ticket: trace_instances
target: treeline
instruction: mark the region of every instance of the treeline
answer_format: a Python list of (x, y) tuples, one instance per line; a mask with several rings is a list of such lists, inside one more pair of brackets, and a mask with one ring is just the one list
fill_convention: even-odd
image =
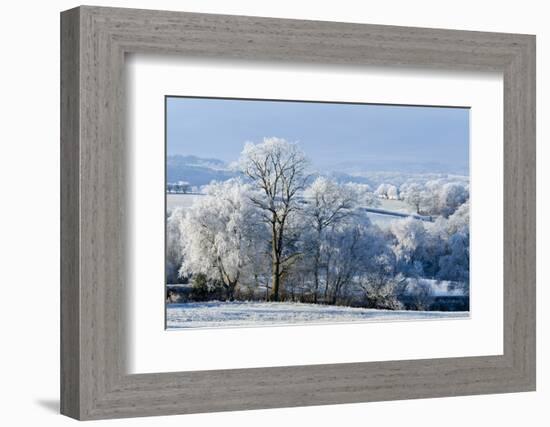
[(191, 282), (197, 298), (234, 300), (263, 299), (273, 301), (297, 301), (330, 304), (342, 304), (391, 309), (405, 308), (403, 295), (420, 295), (427, 287), (417, 286), (423, 278), (449, 281), (467, 286), (469, 279), (469, 206), (467, 189), (454, 191), (454, 185), (442, 183), (422, 187), (419, 191), (432, 194), (431, 212), (437, 211), (438, 217), (434, 223), (426, 223), (410, 218), (393, 221), (389, 229), (383, 229), (371, 223), (362, 208), (376, 203), (377, 197), (367, 185), (339, 183), (323, 177), (312, 179), (307, 173), (307, 160), (297, 145), (273, 137), (258, 144), (246, 144), (238, 164), (244, 178), (212, 183), (203, 189), (204, 195), (187, 210), (175, 209), (167, 220), (167, 282)]
[(179, 194), (186, 194), (192, 192), (192, 187), (190, 183), (186, 181), (179, 181), (174, 183), (170, 182), (166, 184), (166, 192), (170, 194), (172, 193)]

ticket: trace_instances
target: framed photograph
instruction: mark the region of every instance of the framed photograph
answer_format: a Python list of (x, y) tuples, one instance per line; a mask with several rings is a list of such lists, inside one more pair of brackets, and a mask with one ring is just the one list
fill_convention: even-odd
[[(166, 237), (167, 329), (271, 325), (322, 322), (464, 317), (469, 311), (469, 108), (455, 108), (270, 100), (166, 97), (167, 224)], [(296, 143), (278, 136), (266, 137), (278, 133), (294, 136)], [(245, 142), (254, 137), (260, 142)]]
[(299, 406), (535, 390), (535, 36), (527, 35), (367, 25), (83, 6), (61, 13), (61, 234), (61, 412), (78, 420)]

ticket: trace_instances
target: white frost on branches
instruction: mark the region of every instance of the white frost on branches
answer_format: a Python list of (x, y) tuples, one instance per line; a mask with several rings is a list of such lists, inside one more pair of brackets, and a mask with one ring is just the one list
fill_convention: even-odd
[(249, 198), (250, 186), (237, 179), (233, 179), (223, 182), (213, 182), (204, 188), (206, 195), (200, 198), (188, 211), (179, 224), (182, 238), (182, 248), (183, 260), (180, 270), (180, 276), (201, 273), (210, 279), (221, 281), (232, 295), (237, 284), (242, 280), (250, 280), (246, 275), (252, 274), (250, 268), (257, 264), (249, 262), (261, 251), (261, 244), (256, 238), (262, 236), (262, 230), (258, 226), (260, 218), (257, 211), (252, 205)]

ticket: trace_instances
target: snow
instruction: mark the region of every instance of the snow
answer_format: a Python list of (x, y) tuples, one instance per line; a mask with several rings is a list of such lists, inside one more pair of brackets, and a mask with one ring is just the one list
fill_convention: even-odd
[(395, 311), (298, 303), (248, 302), (210, 302), (171, 304), (167, 305), (167, 329), (196, 328), (279, 325), (305, 323), (322, 323), (370, 321), (420, 320), (450, 318), (465, 318), (470, 316), (468, 312), (403, 311)]
[(187, 208), (191, 207), (197, 199), (203, 196), (202, 194), (167, 194), (166, 199), (167, 211), (169, 212), (178, 207)]
[(450, 281), (422, 278), (418, 279), (407, 279), (408, 283), (404, 293), (409, 295), (414, 292), (415, 288), (419, 286), (427, 287), (429, 290), (429, 295), (433, 297), (463, 297), (467, 296), (467, 287), (463, 283)]
[(379, 198), (378, 200), (382, 209), (389, 211), (405, 213), (415, 213), (414, 209), (409, 204), (402, 200), (398, 200)]
[(367, 207), (364, 207), (363, 210), (367, 212), (382, 215), (387, 215), (396, 217), (401, 218), (407, 218), (411, 217), (415, 219), (426, 221), (433, 222), (432, 216), (425, 216), (411, 213), (407, 213), (395, 211), (391, 211), (383, 209)]

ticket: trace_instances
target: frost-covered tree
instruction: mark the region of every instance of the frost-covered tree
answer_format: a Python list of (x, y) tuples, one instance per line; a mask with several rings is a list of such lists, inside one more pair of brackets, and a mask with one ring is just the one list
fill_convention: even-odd
[(469, 193), (467, 189), (463, 186), (457, 183), (448, 183), (443, 185), (441, 189), (439, 194), (441, 209), (441, 214), (447, 217), (455, 212), (458, 207), (464, 203), (469, 199)]
[(386, 280), (394, 276), (395, 268), (395, 257), (388, 244), (387, 236), (376, 226), (371, 223), (366, 216), (353, 216), (343, 223), (336, 226), (330, 236), (329, 260), (326, 280), (329, 291), (329, 302), (335, 304), (341, 297), (358, 286), (362, 287), (367, 283), (377, 279)]
[(469, 199), (469, 190), (463, 183), (457, 182), (449, 182), (441, 179), (427, 182), (425, 191), (422, 194), (422, 200), (421, 202), (422, 210), (431, 215), (440, 215), (447, 217), (453, 213), (461, 205)]
[(378, 197), (383, 198), (388, 198), (388, 190), (391, 184), (383, 183), (379, 185), (375, 191), (375, 195)]
[(440, 232), (446, 237), (445, 242), (445, 254), (439, 258), (439, 264), (438, 279), (447, 280), (469, 283), (469, 245), (470, 241), (469, 224), (469, 200), (460, 206), (448, 219), (439, 221), (436, 225), (439, 226)]
[(278, 138), (264, 138), (263, 142), (256, 144), (250, 143), (246, 144), (239, 160), (239, 167), (243, 174), (251, 180), (251, 184), (255, 192), (250, 198), (252, 202), (261, 212), (261, 220), (268, 226), (270, 234), (269, 242), (271, 246), (271, 265), (272, 287), (270, 299), (278, 302), (282, 279), (292, 263), (296, 261), (297, 253), (290, 251), (286, 241), (289, 218), (299, 209), (299, 202), (298, 193), (304, 189), (307, 180), (306, 171), (307, 162), (305, 156), (297, 145)]
[(466, 201), (450, 216), (444, 224), (445, 230), (447, 234), (451, 235), (457, 233), (469, 234), (469, 222), (470, 202)]
[[(251, 272), (246, 268), (256, 264), (249, 262), (252, 257), (264, 252), (258, 239), (262, 236), (262, 230), (258, 228), (259, 220), (258, 213), (250, 201), (248, 195), (251, 187), (236, 179), (232, 179), (224, 182), (213, 182), (204, 188), (205, 196), (199, 198), (195, 204), (189, 209), (180, 221), (180, 231), (182, 238), (182, 253), (183, 259), (179, 275), (203, 274), (210, 280), (222, 282), (227, 291), (228, 297), (232, 299), (237, 285), (243, 280), (249, 282)], [(247, 272), (249, 277), (243, 277)]]
[(359, 218), (355, 217), (347, 221), (338, 224), (334, 224), (327, 236), (324, 251), (324, 278), (325, 282), (324, 297), (324, 301), (335, 304), (341, 294), (351, 283), (356, 275), (361, 273), (361, 269), (363, 257), (367, 255), (365, 250), (367, 246), (368, 239), (367, 235), (367, 228), (356, 221)]
[(408, 305), (413, 307), (416, 310), (428, 310), (434, 301), (434, 292), (430, 281), (423, 279), (412, 278), (414, 279), (408, 279), (405, 291), (409, 298)]
[(419, 277), (435, 278), (439, 278), (440, 262), (441, 257), (448, 253), (447, 243), (450, 235), (445, 231), (447, 220), (441, 217), (434, 223), (427, 223), (412, 218), (396, 221), (391, 225), (391, 230), (394, 240), (392, 248), (396, 257), (397, 267), (397, 271), (402, 273), (408, 277), (421, 278)]
[[(304, 210), (304, 217), (312, 229), (311, 238), (307, 246), (311, 253), (314, 287), (314, 302), (317, 302), (320, 280), (320, 270), (323, 263), (326, 264), (328, 260), (322, 260), (327, 256), (323, 253), (323, 249), (331, 245), (326, 240), (326, 231), (343, 221), (347, 217), (352, 214), (357, 205), (358, 195), (353, 187), (339, 184), (324, 177), (318, 177), (305, 190), (303, 194), (306, 204)], [(328, 287), (325, 283), (325, 294)]]
[(187, 193), (191, 191), (191, 186), (189, 182), (185, 181), (179, 181), (175, 183), (168, 183), (167, 186), (167, 192), (170, 193), (178, 193), (183, 194)]
[(184, 217), (184, 210), (181, 208), (176, 208), (169, 213), (166, 222), (166, 260), (165, 271), (167, 284), (173, 284), (177, 283), (179, 279), (178, 274), (183, 258), (181, 227), (180, 226)]
[(372, 308), (390, 310), (398, 310), (403, 309), (403, 304), (398, 300), (405, 286), (406, 280), (403, 275), (390, 276), (377, 273), (378, 272), (370, 272), (361, 278), (360, 287), (363, 290), (366, 304), (367, 307)]
[(456, 281), (465, 283), (469, 283), (469, 235), (459, 233), (455, 233), (449, 237), (447, 244), (448, 250), (448, 254), (443, 256), (439, 259), (439, 267), (438, 278), (448, 280)]
[(399, 192), (398, 188), (394, 185), (387, 183), (383, 183), (379, 185), (374, 194), (378, 197), (381, 198), (396, 200), (399, 199)]
[(388, 199), (394, 200), (398, 200), (399, 198), (399, 193), (398, 188), (394, 185), (389, 185), (387, 189), (386, 195)]
[(403, 184), (401, 192), (401, 196), (403, 200), (414, 208), (417, 214), (421, 214), (421, 210), (420, 210), (424, 195), (423, 194), (424, 190), (423, 186), (417, 183), (412, 183), (410, 184)]
[(382, 183), (378, 187), (374, 193), (377, 196), (383, 199), (390, 199), (395, 200), (399, 199), (399, 191), (395, 185), (391, 184)]
[(390, 229), (395, 239), (393, 249), (396, 259), (398, 271), (402, 272), (407, 275), (419, 276), (423, 274), (423, 265), (419, 256), (419, 252), (425, 244), (427, 239), (427, 233), (422, 222), (410, 217), (408, 218), (394, 221), (391, 225)]
[(380, 202), (368, 184), (356, 183), (352, 182), (348, 182), (344, 185), (351, 190), (356, 194), (357, 198), (357, 202), (359, 206), (376, 207), (380, 205)]

